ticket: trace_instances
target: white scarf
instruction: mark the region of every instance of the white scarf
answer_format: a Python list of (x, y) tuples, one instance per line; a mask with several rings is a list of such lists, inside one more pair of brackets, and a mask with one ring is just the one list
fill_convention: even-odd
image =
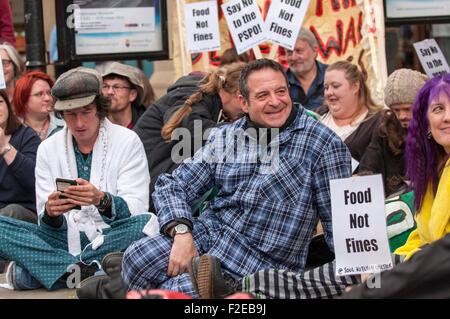
[[(68, 240), (69, 252), (75, 256), (81, 253), (80, 231), (84, 232), (91, 242), (97, 237), (102, 234), (102, 229), (111, 227), (105, 223), (97, 209), (93, 204), (89, 206), (82, 206), (82, 210), (72, 210), (65, 214), (68, 225)], [(106, 190), (105, 172), (107, 156), (108, 140), (108, 136), (106, 128), (105, 121), (102, 121), (100, 128), (99, 134), (93, 148), (92, 155), (91, 173), (89, 182), (100, 189)], [(66, 147), (64, 156), (65, 160), (66, 168), (71, 179), (74, 179), (77, 175), (77, 167), (72, 135), (66, 126), (65, 129), (65, 137)]]

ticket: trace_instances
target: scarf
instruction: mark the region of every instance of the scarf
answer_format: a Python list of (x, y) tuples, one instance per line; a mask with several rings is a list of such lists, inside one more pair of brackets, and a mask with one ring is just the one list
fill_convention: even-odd
[[(101, 235), (103, 229), (111, 227), (103, 221), (100, 214), (94, 205), (83, 206), (81, 210), (72, 210), (65, 214), (67, 220), (68, 226), (67, 232), (68, 236), (68, 249), (71, 254), (75, 256), (80, 254), (82, 250), (80, 238), (80, 232), (84, 232), (86, 236), (91, 242)], [(100, 127), (99, 134), (93, 148), (90, 183), (101, 189), (106, 190), (105, 174), (108, 151), (108, 141), (107, 122), (103, 121)], [(71, 179), (78, 177), (77, 167), (72, 135), (66, 126), (65, 129), (65, 156), (67, 175)]]

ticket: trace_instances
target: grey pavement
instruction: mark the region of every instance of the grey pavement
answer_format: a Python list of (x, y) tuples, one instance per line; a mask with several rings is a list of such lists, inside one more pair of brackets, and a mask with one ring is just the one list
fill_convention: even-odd
[[(55, 291), (50, 292), (44, 289), (31, 290), (27, 291), (15, 291), (7, 289), (0, 288), (0, 299), (77, 299), (75, 289), (63, 289)], [(6, 283), (4, 272), (3, 274), (0, 274), (0, 283), (2, 284)]]

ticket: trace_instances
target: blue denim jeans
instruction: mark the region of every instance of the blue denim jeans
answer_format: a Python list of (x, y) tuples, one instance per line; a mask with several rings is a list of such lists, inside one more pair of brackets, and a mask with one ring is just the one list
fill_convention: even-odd
[[(15, 263), (10, 267), (12, 267), (11, 272), (12, 272), (9, 276), (10, 283), (14, 288), (16, 290), (31, 290), (36, 289), (43, 288), (43, 285), (36, 279), (25, 269)], [(64, 280), (60, 279), (52, 286), (51, 290), (61, 289), (63, 288), (67, 288), (66, 284)]]
[[(43, 288), (43, 285), (36, 279), (25, 269), (15, 263), (12, 266), (11, 272), (12, 272), (9, 276), (10, 284), (12, 284), (15, 290), (31, 290), (36, 289)], [(50, 290), (54, 290), (68, 288), (65, 280), (61, 278), (52, 286)], [(94, 275), (103, 275), (106, 273), (100, 268)]]
[(11, 268), (7, 274), (8, 278), (8, 282), (13, 286), (14, 290), (26, 290), (37, 289), (42, 287), (41, 283), (34, 278), (29, 272), (15, 263), (10, 265)]

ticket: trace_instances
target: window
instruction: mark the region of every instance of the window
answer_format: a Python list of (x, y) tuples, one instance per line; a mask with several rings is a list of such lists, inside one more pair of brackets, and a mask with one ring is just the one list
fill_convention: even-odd
[(56, 10), (58, 29), (58, 39), (58, 43), (63, 43), (65, 51), (58, 50), (65, 56), (61, 60), (93, 61), (112, 60), (139, 59), (143, 58), (150, 59), (168, 59), (167, 16), (166, 0), (141, 0), (137, 1), (121, 0), (110, 1), (98, 0), (64, 0), (56, 2)]

